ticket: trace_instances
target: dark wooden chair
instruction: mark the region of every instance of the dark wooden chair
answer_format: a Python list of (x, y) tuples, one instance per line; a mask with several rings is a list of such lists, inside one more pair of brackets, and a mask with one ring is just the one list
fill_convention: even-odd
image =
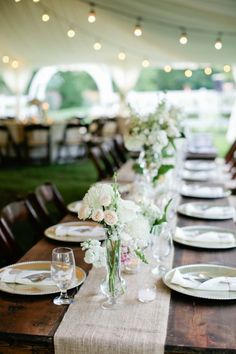
[(3, 218), (0, 218), (0, 267), (5, 266), (16, 262), (22, 255), (23, 257), (23, 253), (22, 251), (17, 243), (15, 238), (8, 226)]
[(122, 162), (119, 157), (119, 156), (116, 151), (114, 142), (113, 140), (109, 140), (101, 144), (101, 149), (105, 157), (108, 159), (112, 166), (112, 170), (115, 171), (121, 167), (123, 163)]
[(225, 161), (226, 163), (230, 163), (231, 159), (232, 161), (234, 157), (234, 153), (236, 152), (236, 139), (233, 144), (230, 147), (225, 156)]
[(10, 163), (19, 161), (21, 157), (20, 152), (20, 151), (15, 143), (10, 131), (7, 125), (0, 125), (0, 160), (1, 164), (5, 165)]
[(66, 215), (68, 211), (62, 196), (58, 189), (55, 185), (50, 182), (46, 182), (36, 188), (35, 192), (37, 200), (41, 207), (44, 213), (44, 220), (52, 225), (53, 224), (57, 223), (59, 221)]
[(25, 158), (26, 162), (50, 163), (51, 159), (51, 141), (50, 126), (42, 124), (29, 124), (24, 127), (24, 144)]
[(84, 157), (87, 151), (85, 141), (84, 143), (83, 137), (84, 131), (84, 127), (81, 126), (79, 122), (71, 122), (67, 124), (66, 125), (64, 129), (62, 140), (58, 142), (58, 148), (57, 161), (66, 160), (75, 160), (79, 158)]
[(120, 161), (121, 159), (122, 163), (125, 163), (128, 159), (128, 153), (124, 145), (123, 139), (122, 136), (117, 134), (118, 135), (115, 135), (113, 139), (114, 143), (114, 145), (116, 152), (119, 157)]
[(90, 148), (89, 156), (96, 168), (98, 173), (98, 179), (103, 179), (111, 177), (114, 173), (114, 168), (112, 164), (103, 152), (101, 148), (99, 146), (95, 146), (95, 147)]
[(1, 211), (1, 218), (5, 225), (14, 237), (20, 248), (22, 252), (26, 252), (30, 248), (42, 237), (44, 229), (43, 225), (42, 225), (38, 216), (34, 210), (29, 209), (25, 200), (20, 200), (7, 204)]

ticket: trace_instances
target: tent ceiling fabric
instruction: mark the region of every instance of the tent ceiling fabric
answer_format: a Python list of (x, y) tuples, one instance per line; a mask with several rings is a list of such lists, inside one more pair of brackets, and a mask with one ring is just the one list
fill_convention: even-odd
[[(161, 65), (177, 63), (226, 64), (236, 63), (236, 0), (115, 0), (98, 0), (95, 4), (97, 19), (94, 24), (89, 24), (87, 18), (90, 6), (86, 1), (72, 0), (45, 0), (35, 3), (31, 0), (22, 0), (17, 3), (13, 0), (0, 0), (0, 56), (7, 55), (11, 58), (17, 59), (22, 67), (38, 67), (46, 65), (82, 63), (101, 63), (116, 65), (120, 63), (117, 58), (118, 51), (126, 52), (127, 58), (122, 65), (140, 65), (143, 58), (148, 58), (152, 65)], [(138, 16), (142, 17), (141, 25), (143, 30), (143, 35), (138, 38), (134, 36), (133, 31)], [(186, 28), (189, 40), (188, 44), (184, 46), (179, 44), (178, 40), (181, 32), (181, 27)], [(222, 32), (223, 49), (218, 51), (213, 47), (218, 32)], [(50, 21), (43, 23), (41, 17), (44, 10), (50, 14)], [(102, 45), (101, 51), (94, 51), (93, 45), (98, 39)], [(68, 39), (67, 32), (70, 27), (76, 31), (76, 36)], [(1, 63), (2, 69), (5, 64)]]

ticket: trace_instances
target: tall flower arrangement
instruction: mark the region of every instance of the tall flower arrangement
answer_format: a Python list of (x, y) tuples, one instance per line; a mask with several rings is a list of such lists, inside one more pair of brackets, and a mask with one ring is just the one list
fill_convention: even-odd
[(85, 261), (88, 263), (93, 263), (95, 267), (107, 266), (109, 296), (112, 302), (119, 294), (121, 289), (116, 285), (119, 279), (121, 243), (134, 251), (144, 262), (146, 261), (142, 250), (148, 243), (149, 237), (149, 225), (148, 221), (141, 213), (140, 207), (135, 203), (131, 201), (122, 199), (118, 190), (116, 182), (112, 185), (103, 183), (98, 183), (90, 188), (83, 200), (83, 203), (79, 213), (79, 218), (84, 220), (89, 218), (103, 225), (106, 231), (107, 238), (105, 247), (97, 240), (89, 240), (83, 243), (82, 247), (85, 252)]
[(174, 147), (174, 143), (175, 139), (181, 137), (181, 111), (173, 106), (168, 106), (166, 101), (161, 101), (154, 112), (146, 116), (141, 116), (136, 114), (132, 114), (128, 131), (128, 133), (125, 137), (125, 144), (128, 150), (133, 151), (140, 151), (138, 163), (135, 167), (141, 170), (140, 172), (149, 175), (149, 181), (155, 181), (161, 175), (167, 172), (171, 168), (174, 166), (170, 165), (163, 165), (163, 158), (167, 153), (167, 148), (171, 146)]

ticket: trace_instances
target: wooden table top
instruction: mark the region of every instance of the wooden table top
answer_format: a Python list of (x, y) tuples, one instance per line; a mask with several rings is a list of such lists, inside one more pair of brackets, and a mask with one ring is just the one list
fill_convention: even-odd
[[(171, 354), (175, 353), (188, 354), (196, 353), (201, 354), (214, 354), (218, 353), (227, 354), (236, 353), (236, 328), (235, 324), (236, 312), (236, 301), (213, 301), (195, 298), (172, 292), (170, 305), (168, 327), (165, 349), (165, 354)], [(55, 306), (52, 301), (55, 295), (37, 296), (22, 296), (7, 294), (0, 291), (0, 353), (8, 354), (13, 353), (21, 354), (26, 353), (37, 353), (42, 354), (54, 352), (53, 337), (66, 311), (69, 306)], [(201, 250), (175, 244), (174, 266), (197, 263), (211, 263), (232, 266), (236, 266), (236, 249), (222, 250)], [(42, 260), (51, 260), (51, 250), (63, 243), (51, 240), (44, 237), (19, 261)], [(89, 272), (90, 266), (83, 261), (83, 253), (78, 244), (69, 243), (69, 247), (73, 248), (77, 265)], [(203, 224), (203, 221), (182, 216), (178, 216), (178, 226)], [(232, 220), (214, 222), (206, 221), (207, 225), (217, 225), (230, 228), (236, 228)], [(69, 216), (62, 221), (76, 220), (74, 216)], [(227, 199), (222, 199), (216, 203), (227, 204)], [(186, 202), (192, 199), (183, 198), (181, 202)]]

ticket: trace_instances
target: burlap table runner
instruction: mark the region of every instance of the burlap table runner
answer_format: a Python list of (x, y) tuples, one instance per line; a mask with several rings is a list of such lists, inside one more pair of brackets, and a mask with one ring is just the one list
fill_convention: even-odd
[[(93, 268), (81, 289), (75, 297), (75, 302), (70, 305), (54, 337), (55, 353), (58, 354), (119, 354), (162, 354), (164, 350), (169, 308), (170, 292), (163, 284), (161, 280), (154, 279), (150, 271), (150, 266), (142, 265), (142, 269), (139, 273), (135, 274), (124, 275), (128, 287), (126, 293), (120, 299), (122, 302), (119, 309), (113, 310), (105, 310), (100, 307), (106, 298), (99, 291), (100, 285), (105, 275), (104, 269), (99, 269)], [(139, 289), (152, 284), (157, 284), (157, 297), (155, 301), (144, 304), (138, 301), (137, 297)], [(172, 263), (172, 256), (167, 260), (168, 266)]]

